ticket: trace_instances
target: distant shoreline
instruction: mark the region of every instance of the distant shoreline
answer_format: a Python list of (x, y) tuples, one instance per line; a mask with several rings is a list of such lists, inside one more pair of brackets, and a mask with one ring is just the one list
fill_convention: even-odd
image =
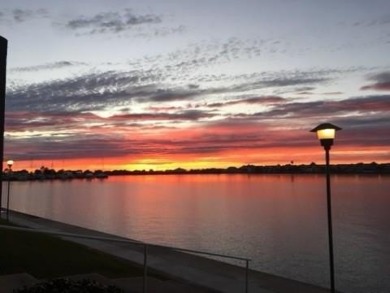
[[(194, 174), (320, 174), (325, 173), (325, 165), (318, 165), (314, 163), (307, 165), (296, 165), (292, 164), (282, 165), (262, 166), (250, 165), (244, 165), (240, 167), (216, 168), (193, 169), (189, 170), (179, 168), (171, 170), (158, 171), (150, 170), (135, 170), (131, 171), (127, 170), (116, 170), (107, 172), (110, 176), (121, 175), (160, 175), (173, 174), (177, 175)], [(386, 174), (390, 174), (390, 163), (385, 163), (379, 164), (374, 162), (368, 164), (364, 163), (350, 164), (344, 164), (330, 165), (330, 172), (333, 174), (371, 174), (375, 175)]]
[[(117, 170), (107, 171), (97, 170), (93, 171), (87, 170), (56, 170), (43, 167), (32, 172), (25, 170), (10, 171), (6, 169), (2, 174), (2, 181), (9, 181), (44, 180), (52, 180), (56, 179), (60, 180), (81, 179), (89, 180), (96, 179), (102, 180), (110, 176), (151, 175), (193, 175), (230, 174), (323, 174), (326, 170), (325, 165), (319, 165), (312, 163), (308, 165), (296, 165), (292, 164), (267, 166), (245, 165), (239, 167), (195, 169), (187, 170), (182, 168), (178, 168), (170, 170), (157, 171), (153, 170)], [(390, 163), (385, 163), (379, 164), (374, 162), (372, 163), (342, 164), (330, 165), (330, 170), (331, 174), (346, 174), (377, 175), (386, 175), (390, 174)]]

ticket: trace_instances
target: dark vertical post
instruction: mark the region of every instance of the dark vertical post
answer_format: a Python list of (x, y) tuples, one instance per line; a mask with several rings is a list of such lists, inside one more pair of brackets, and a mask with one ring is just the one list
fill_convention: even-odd
[(8, 185), (7, 200), (7, 205), (6, 218), (8, 222), (9, 220), (9, 209), (10, 193), (10, 183), (11, 185), (10, 177), (10, 173), (9, 171), (8, 180)]
[(335, 291), (334, 269), (333, 247), (333, 242), (332, 221), (331, 199), (330, 177), (329, 157), (330, 145), (329, 147), (325, 146), (326, 172), (326, 180), (327, 202), (327, 206), (328, 228), (329, 248), (330, 270), (330, 274), (331, 292), (334, 293)]
[(148, 252), (148, 248), (147, 244), (144, 244), (144, 268), (143, 285), (143, 293), (146, 293), (147, 291), (147, 264)]
[(250, 260), (246, 259), (246, 266), (245, 281), (245, 293), (246, 293), (250, 292), (248, 291), (249, 289), (248, 282), (249, 284), (249, 261)]
[(2, 182), (3, 172), (4, 150), (4, 127), (5, 105), (6, 83), (6, 69), (7, 47), (8, 41), (0, 35), (0, 152), (1, 168), (0, 172), (1, 176), (0, 189), (0, 212), (2, 208)]

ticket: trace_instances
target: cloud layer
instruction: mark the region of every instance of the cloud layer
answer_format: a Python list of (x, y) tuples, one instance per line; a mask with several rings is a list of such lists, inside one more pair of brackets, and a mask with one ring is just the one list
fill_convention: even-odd
[[(135, 156), (152, 157), (162, 156), (166, 158), (179, 156), (200, 157), (213, 157), (224, 156), (233, 150), (247, 152), (251, 150), (286, 148), (298, 150), (312, 146), (313, 142), (308, 140), (306, 131), (315, 124), (332, 117), (333, 122), (346, 129), (340, 144), (351, 146), (361, 143), (366, 147), (384, 147), (390, 144), (390, 139), (385, 135), (390, 126), (388, 118), (390, 107), (389, 103), (390, 95), (368, 95), (338, 100), (326, 98), (322, 100), (303, 99), (290, 93), (281, 96), (275, 95), (253, 96), (253, 90), (296, 86), (299, 91), (302, 84), (316, 84), (329, 81), (328, 77), (319, 78), (317, 73), (285, 74), (279, 78), (266, 79), (251, 83), (236, 84), (222, 88), (206, 89), (196, 86), (177, 88), (145, 82), (154, 78), (139, 78), (146, 73), (135, 72), (109, 72), (97, 74), (88, 74), (68, 79), (29, 85), (12, 90), (7, 94), (6, 137), (7, 145), (13, 148), (12, 156), (22, 161), (32, 157), (49, 160), (65, 158), (100, 158), (104, 152), (105, 157)], [(387, 73), (379, 73), (369, 78), (380, 81), (386, 78)], [(34, 70), (44, 70), (52, 66), (43, 65)], [(358, 131), (365, 131), (364, 140), (358, 135)], [(314, 76), (307, 79), (301, 76)], [(69, 65), (61, 61), (60, 65)]]

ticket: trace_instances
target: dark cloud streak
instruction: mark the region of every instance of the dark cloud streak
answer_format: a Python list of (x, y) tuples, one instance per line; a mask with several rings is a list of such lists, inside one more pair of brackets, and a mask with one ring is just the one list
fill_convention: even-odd
[(267, 105), (280, 103), (285, 101), (287, 100), (283, 98), (278, 96), (260, 96), (262, 97), (257, 97), (242, 99), (229, 101), (225, 102), (213, 103), (207, 104), (207, 107), (213, 108), (217, 108), (225, 106), (231, 106), (241, 104), (254, 104)]
[(390, 105), (389, 101), (390, 97), (389, 95), (385, 95), (381, 96), (373, 96), (353, 98), (339, 101), (323, 101), (305, 102), (285, 103), (267, 112), (260, 112), (253, 115), (258, 117), (291, 118), (298, 117), (302, 119), (305, 118), (319, 117), (326, 116), (345, 115), (353, 113), (369, 114), (373, 112), (390, 112)]
[(386, 91), (390, 91), (390, 72), (383, 72), (371, 76), (369, 79), (375, 81), (375, 83), (373, 84), (364, 86), (359, 89), (363, 90), (367, 90)]
[(95, 16), (83, 16), (71, 20), (66, 23), (65, 27), (71, 30), (80, 31), (86, 32), (87, 34), (104, 33), (116, 33), (121, 32), (127, 30), (131, 30), (135, 26), (143, 25), (148, 24), (157, 24), (162, 22), (161, 16), (149, 14), (143, 15), (135, 15), (130, 9), (126, 9), (123, 13), (115, 12), (106, 12), (94, 15)]
[(11, 68), (10, 71), (11, 73), (16, 72), (32, 72), (44, 70), (50, 70), (64, 68), (76, 66), (83, 66), (87, 64), (82, 62), (63, 61), (59, 61), (57, 62), (51, 63), (33, 66), (25, 67), (19, 67)]
[(11, 22), (22, 23), (38, 18), (43, 18), (48, 16), (48, 14), (47, 10), (43, 9), (34, 9), (36, 10), (17, 8), (19, 9), (7, 10), (0, 12), (0, 21), (2, 20), (7, 22)]

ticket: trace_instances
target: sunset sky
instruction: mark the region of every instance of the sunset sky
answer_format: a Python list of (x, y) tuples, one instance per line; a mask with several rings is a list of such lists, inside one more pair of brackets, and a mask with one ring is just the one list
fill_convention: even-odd
[(181, 0), (105, 1), (0, 0), (0, 35), (8, 39), (5, 152), (5, 159), (14, 159), (16, 169), (35, 169), (43, 165), (57, 169), (156, 169), (223, 167), (251, 164), (259, 165), (323, 163), (323, 150), (310, 129), (323, 122), (330, 122), (343, 128), (337, 135), (331, 158), (333, 163), (390, 162), (390, 0), (202, 0), (194, 1)]

